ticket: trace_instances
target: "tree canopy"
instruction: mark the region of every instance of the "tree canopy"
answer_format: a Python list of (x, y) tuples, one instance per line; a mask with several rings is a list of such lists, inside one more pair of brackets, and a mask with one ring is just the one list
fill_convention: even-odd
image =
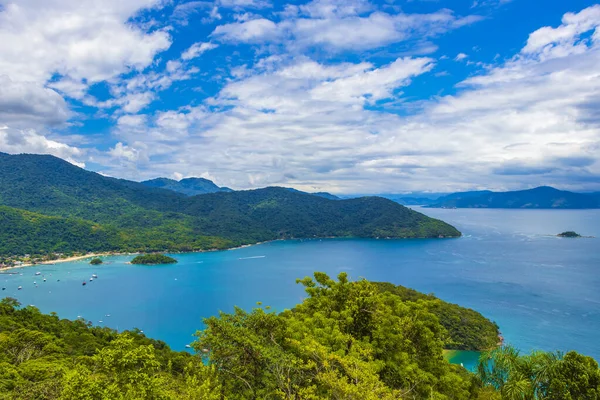
[(307, 298), (294, 308), (277, 315), (261, 305), (250, 311), (239, 309), (205, 319), (205, 328), (197, 333), (193, 344), (194, 354), (173, 351), (163, 342), (147, 338), (138, 330), (119, 333), (106, 327), (95, 327), (83, 320), (69, 321), (42, 314), (34, 306), (21, 307), (16, 300), (8, 298), (0, 301), (0, 399), (84, 399), (88, 400), (139, 399), (260, 399), (319, 400), (432, 399), (447, 400), (494, 399), (519, 400), (599, 399), (600, 375), (596, 361), (573, 351), (566, 354), (538, 352), (523, 356), (511, 347), (495, 348), (483, 354), (477, 374), (447, 362), (441, 354), (449, 335), (442, 322), (423, 299), (404, 299), (390, 291), (381, 291), (377, 284), (363, 280), (351, 282), (343, 272), (336, 281), (323, 273), (315, 273), (314, 277), (298, 280), (306, 289)]

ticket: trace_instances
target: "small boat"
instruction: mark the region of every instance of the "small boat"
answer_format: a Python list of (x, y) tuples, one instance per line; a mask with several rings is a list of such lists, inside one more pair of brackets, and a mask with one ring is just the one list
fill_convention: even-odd
[(22, 286), (18, 286), (18, 290), (22, 290)]
[(82, 285), (85, 286), (86, 284), (85, 280), (84, 282), (83, 280)]
[(97, 278), (99, 277), (95, 274), (92, 274), (92, 278), (96, 279)]
[(101, 320), (97, 321), (100, 323), (103, 323), (103, 321)]
[(191, 348), (191, 345), (187, 344), (184, 346), (187, 348)]
[(32, 283), (35, 285), (38, 283), (35, 281)]
[(35, 275), (37, 276), (41, 275), (41, 272), (36, 272)]
[(2, 289), (3, 291), (7, 289), (5, 288), (4, 286)]
[(46, 282), (46, 278), (45, 279), (44, 277), (43, 282)]
[(106, 314), (105, 317), (110, 317), (110, 314)]
[(60, 282), (60, 279), (57, 279), (57, 282)]

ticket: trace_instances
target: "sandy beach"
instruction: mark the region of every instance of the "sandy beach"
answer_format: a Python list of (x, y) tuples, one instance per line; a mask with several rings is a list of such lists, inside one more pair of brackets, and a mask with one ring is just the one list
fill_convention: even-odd
[(5, 271), (14, 269), (19, 268), (29, 267), (37, 265), (49, 265), (68, 262), (81, 260), (89, 258), (104, 256), (114, 255), (116, 253), (92, 253), (84, 255), (68, 257), (66, 258), (62, 258), (54, 260), (50, 260), (37, 263), (34, 264), (30, 263), (26, 263), (19, 265), (14, 266), (0, 267), (0, 271)]

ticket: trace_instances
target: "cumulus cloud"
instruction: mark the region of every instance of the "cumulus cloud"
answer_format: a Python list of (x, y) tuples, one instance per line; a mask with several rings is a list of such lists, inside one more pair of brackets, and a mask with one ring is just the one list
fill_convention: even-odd
[(126, 22), (139, 9), (159, 4), (159, 0), (108, 0), (100, 2), (88, 0), (20, 0), (5, 2), (0, 18), (0, 73), (8, 76), (17, 81), (31, 81), (43, 84), (56, 74), (67, 76), (75, 80), (97, 82), (111, 78), (130, 69), (141, 69), (149, 65), (157, 53), (169, 47), (171, 39), (167, 32), (159, 30), (147, 33)]
[[(377, 106), (383, 99), (402, 104), (402, 87), (433, 69), (433, 60), (423, 57), (402, 58), (381, 67), (366, 62), (325, 64), (303, 57), (268, 57), (251, 73), (242, 74), (201, 107), (188, 107), (151, 117), (146, 135), (150, 158), (158, 162), (142, 172), (147, 175), (182, 173), (201, 170), (219, 178), (221, 184), (241, 188), (278, 184), (289, 185), (308, 190), (330, 190), (336, 192), (388, 192), (396, 190), (459, 190), (480, 187), (511, 189), (547, 184), (569, 189), (599, 189), (600, 175), (600, 132), (592, 114), (598, 112), (600, 49), (595, 31), (594, 13), (588, 9), (565, 17), (562, 24), (554, 29), (572, 32), (571, 36), (554, 35), (556, 41), (541, 40), (534, 46), (529, 43), (510, 60), (463, 81), (454, 95), (435, 98), (420, 105), (417, 112), (398, 112)], [(118, 132), (124, 143), (138, 140), (139, 134), (124, 128)], [(164, 155), (173, 151), (177, 152), (177, 163)], [(536, 30), (530, 37), (540, 37)]]
[[(87, 91), (91, 84), (114, 79), (125, 73), (141, 71), (153, 63), (156, 55), (170, 46), (171, 38), (166, 30), (156, 29), (148, 31), (134, 24), (131, 19), (141, 10), (159, 6), (163, 0), (107, 0), (103, 1), (83, 0), (10, 0), (3, 2), (0, 14), (0, 125), (7, 125), (5, 132), (21, 132), (23, 138), (18, 151), (43, 152), (50, 151), (54, 154), (62, 154), (71, 160), (71, 147), (54, 140), (44, 140), (52, 129), (64, 125), (76, 114), (71, 112), (65, 98), (76, 99), (88, 104), (93, 103), (94, 99), (87, 99)], [(147, 104), (149, 95), (136, 94), (120, 101), (125, 111), (134, 112)], [(0, 145), (0, 150), (13, 151), (14, 147), (6, 140)], [(24, 128), (35, 128), (36, 130), (19, 130)]]
[(50, 139), (39, 133), (34, 129), (15, 129), (4, 126), (0, 126), (0, 149), (4, 152), (15, 154), (25, 153), (48, 154), (62, 158), (72, 163), (82, 167), (86, 165), (80, 161), (85, 152), (77, 147), (73, 147), (57, 141)]
[(51, 89), (42, 87), (32, 82), (16, 82), (6, 75), (0, 75), (0, 124), (9, 124), (12, 126), (24, 127), (54, 125), (59, 125), (65, 123), (69, 117), (70, 113), (67, 105), (63, 98), (56, 92)]

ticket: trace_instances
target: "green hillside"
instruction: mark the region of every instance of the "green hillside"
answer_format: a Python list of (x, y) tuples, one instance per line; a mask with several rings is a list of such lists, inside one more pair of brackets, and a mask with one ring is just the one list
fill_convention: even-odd
[[(148, 187), (139, 183), (106, 177), (77, 167), (56, 157), (35, 155), (8, 155), (0, 153), (0, 204), (12, 208), (12, 214), (19, 213), (16, 209), (69, 219), (30, 219), (26, 221), (17, 219), (0, 227), (0, 234), (10, 243), (23, 243), (16, 235), (25, 233), (32, 244), (19, 253), (41, 253), (65, 248), (58, 239), (67, 237), (72, 239), (68, 249), (84, 251), (99, 249), (138, 251), (180, 251), (220, 249), (274, 239), (324, 237), (380, 237), (385, 238), (456, 237), (461, 235), (454, 227), (411, 210), (383, 198), (373, 197), (334, 201), (317, 196), (275, 187), (248, 191), (222, 192), (189, 197), (172, 191)], [(45, 232), (57, 228), (61, 224), (72, 226), (65, 234), (47, 242)], [(90, 238), (76, 237), (88, 234), (76, 224), (106, 233), (94, 235)], [(20, 251), (17, 245), (8, 245), (12, 255)], [(35, 225), (43, 221), (46, 227), (38, 230)]]
[(181, 193), (190, 196), (201, 194), (220, 192), (220, 191), (229, 192), (233, 190), (225, 187), (220, 187), (210, 180), (202, 178), (186, 178), (178, 181), (176, 180), (165, 178), (157, 178), (141, 182), (145, 186), (165, 189)]
[(600, 371), (595, 360), (572, 351), (565, 354), (540, 352), (524, 355), (510, 347), (494, 349), (484, 356), (476, 375), (457, 365), (450, 365), (442, 355), (448, 336), (445, 319), (436, 315), (420, 299), (429, 297), (416, 292), (398, 291), (412, 299), (405, 299), (391, 291), (380, 291), (377, 285), (365, 280), (350, 282), (344, 272), (335, 281), (323, 273), (315, 273), (313, 278), (298, 280), (306, 289), (307, 298), (292, 310), (277, 314), (268, 311), (268, 307), (246, 311), (239, 309), (204, 319), (205, 330), (197, 331), (192, 353), (173, 351), (163, 342), (147, 338), (138, 330), (119, 333), (109, 328), (95, 327), (83, 320), (71, 321), (44, 314), (32, 306), (22, 308), (15, 299), (0, 300), (0, 399), (93, 400), (123, 399), (200, 400), (292, 399), (321, 400), (329, 399), (360, 400), (426, 399), (483, 400), (518, 399), (596, 399), (600, 389)]

